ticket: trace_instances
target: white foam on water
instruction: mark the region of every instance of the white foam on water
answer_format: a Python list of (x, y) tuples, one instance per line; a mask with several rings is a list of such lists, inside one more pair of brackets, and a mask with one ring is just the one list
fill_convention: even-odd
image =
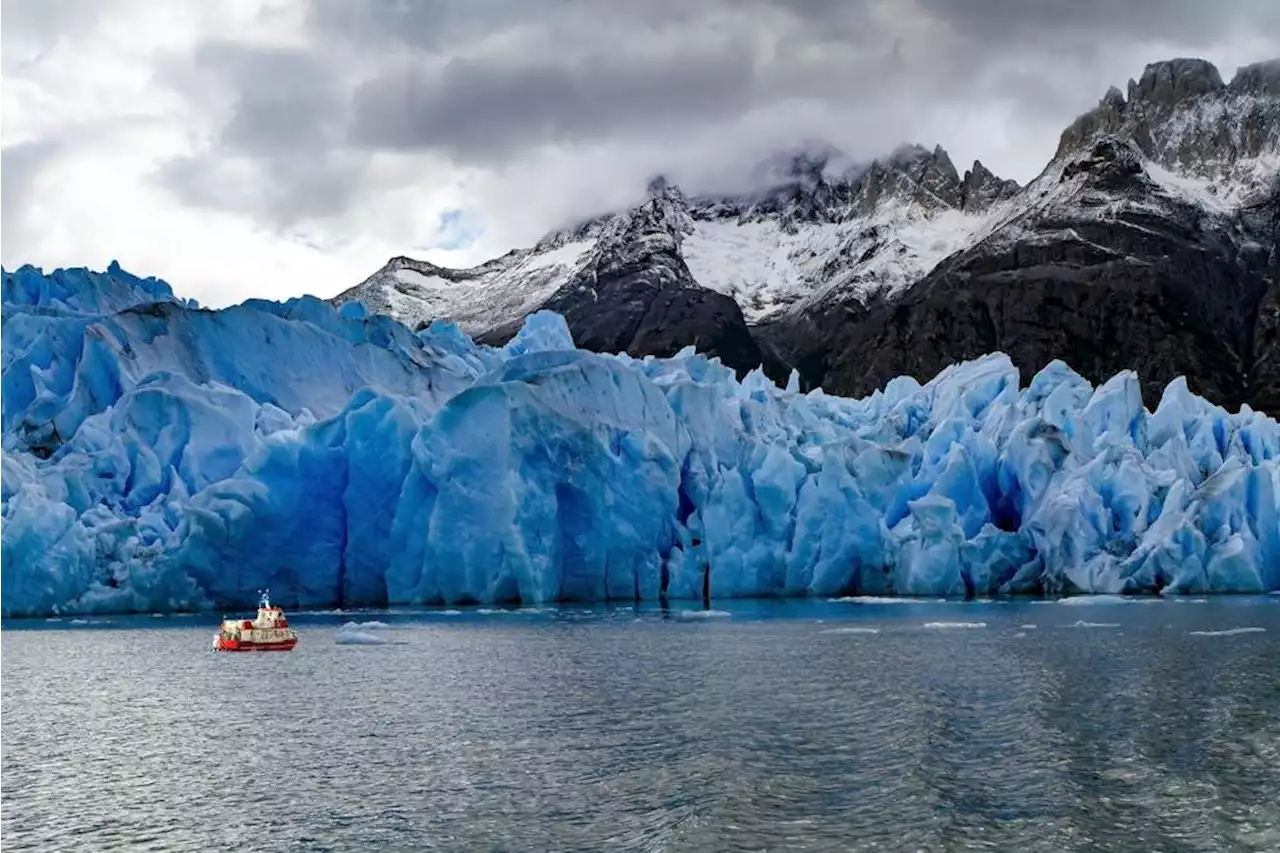
[(1119, 623), (1110, 623), (1094, 622), (1079, 620), (1070, 627), (1085, 628), (1117, 628), (1121, 627)]
[(1261, 633), (1267, 630), (1262, 627), (1239, 627), (1230, 629), (1203, 631), (1192, 631), (1188, 633), (1192, 636), (1204, 636), (1208, 637), (1231, 636), (1254, 633)]
[(940, 621), (938, 622), (930, 622), (924, 623), (923, 627), (927, 629), (963, 629), (986, 628), (987, 622), (960, 622)]
[(853, 634), (872, 635), (880, 633), (880, 629), (871, 627), (842, 627), (840, 628), (823, 629), (820, 633), (825, 634)]
[(1035, 624), (1027, 623), (1029, 624), (1023, 624), (1018, 627), (1021, 629), (1027, 630), (1032, 629), (1036, 629), (1038, 626)]

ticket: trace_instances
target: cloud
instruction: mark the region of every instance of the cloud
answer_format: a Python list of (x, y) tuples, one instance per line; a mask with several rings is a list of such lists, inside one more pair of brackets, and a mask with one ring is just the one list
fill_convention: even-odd
[(551, 144), (571, 145), (602, 140), (617, 134), (641, 135), (687, 121), (702, 123), (749, 110), (755, 68), (750, 46), (726, 39), (695, 54), (682, 52), (659, 42), (614, 52), (596, 49), (568, 60), (551, 55), (486, 58), (458, 57), (436, 67), (427, 60), (367, 82), (355, 92), (352, 141), (369, 147), (440, 150), (459, 160), (482, 163), (517, 155), (521, 149)]
[(1115, 44), (1166, 42), (1211, 44), (1214, 40), (1233, 37), (1243, 30), (1250, 31), (1280, 23), (1280, 8), (1270, 0), (1238, 0), (1205, 4), (1202, 0), (1127, 0), (1121, 4), (1108, 0), (1043, 0), (1029, 3), (1022, 0), (920, 0), (921, 10), (946, 23), (953, 31), (981, 44), (996, 45), (1013, 38), (1031, 46), (1053, 46), (1055, 53), (1078, 50), (1081, 42)]
[[(50, 164), (54, 162), (62, 147), (62, 140), (57, 137), (47, 137), (4, 147), (0, 155), (0, 172), (3, 176), (3, 183), (0, 187), (1, 202), (0, 207), (0, 219), (8, 225), (14, 223), (21, 225), (24, 221), (24, 212), (37, 197), (39, 177)], [(7, 227), (4, 241), (8, 242), (11, 236)]]
[(1280, 31), (1280, 5), (1268, 0), (1131, 0), (642, 0), (603, 7), (588, 0), (530, 3), (517, 0), (246, 0), (233, 4), (153, 4), (145, 0), (6, 0), (3, 73), (4, 262), (103, 264), (113, 255), (213, 305), (252, 294), (337, 293), (395, 254), (414, 253), (438, 262), (473, 263), (533, 240), (565, 221), (629, 202), (659, 172), (693, 189), (736, 187), (771, 151), (821, 139), (864, 161), (904, 142), (943, 143), (961, 168), (976, 157), (1003, 175), (1027, 181), (1053, 153), (1060, 130), (1111, 86), (1139, 74), (1145, 61), (1196, 54), (1218, 63), (1224, 75), (1275, 50), (1260, 33)]

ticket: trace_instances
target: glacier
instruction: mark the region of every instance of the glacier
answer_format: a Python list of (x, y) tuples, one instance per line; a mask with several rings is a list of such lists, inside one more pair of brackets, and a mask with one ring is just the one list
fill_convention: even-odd
[(417, 333), (352, 301), (339, 309), (312, 297), (209, 310), (177, 297), (166, 282), (135, 277), (114, 264), (106, 270), (3, 270), (2, 612), (5, 617), (72, 613), (201, 610), (250, 605), (263, 587), (285, 606), (585, 602), (766, 596), (1067, 594), (1261, 592), (1280, 588), (1280, 424), (1246, 406), (1234, 415), (1193, 395), (1182, 378), (1169, 384), (1154, 412), (1144, 409), (1137, 375), (1126, 370), (1096, 388), (1061, 362), (1050, 363), (1023, 388), (1011, 360), (999, 353), (954, 365), (924, 385), (904, 376), (860, 401), (776, 385), (758, 370), (738, 380), (729, 368), (688, 348), (666, 359), (578, 351), (559, 315), (540, 311), (501, 349), (476, 344), (454, 324), (438, 322)]

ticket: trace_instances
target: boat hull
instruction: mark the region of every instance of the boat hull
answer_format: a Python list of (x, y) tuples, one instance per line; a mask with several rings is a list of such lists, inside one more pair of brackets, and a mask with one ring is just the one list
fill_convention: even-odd
[(297, 638), (274, 642), (252, 642), (216, 637), (214, 644), (214, 651), (241, 652), (292, 651), (297, 643)]

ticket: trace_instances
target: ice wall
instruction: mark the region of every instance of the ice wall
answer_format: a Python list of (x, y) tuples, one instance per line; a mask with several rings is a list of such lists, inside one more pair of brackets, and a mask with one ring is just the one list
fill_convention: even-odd
[(668, 360), (595, 355), (575, 349), (561, 317), (537, 313), (504, 349), (477, 346), (448, 323), (414, 334), (392, 320), (309, 298), (207, 311), (176, 299), (165, 283), (135, 278), (113, 266), (108, 272), (16, 270), (3, 273), (3, 613), (150, 611), (247, 605), (267, 585), (285, 605), (584, 601), (777, 595), (1125, 592), (1253, 592), (1280, 588), (1280, 425), (1258, 412), (1230, 414), (1171, 382), (1154, 414), (1144, 411), (1135, 375), (1124, 372), (1096, 389), (1060, 362), (1049, 365), (1023, 390), (1010, 360), (999, 353), (950, 368), (925, 386), (903, 377), (862, 401), (779, 389), (757, 372), (738, 382), (730, 369), (687, 350)]

